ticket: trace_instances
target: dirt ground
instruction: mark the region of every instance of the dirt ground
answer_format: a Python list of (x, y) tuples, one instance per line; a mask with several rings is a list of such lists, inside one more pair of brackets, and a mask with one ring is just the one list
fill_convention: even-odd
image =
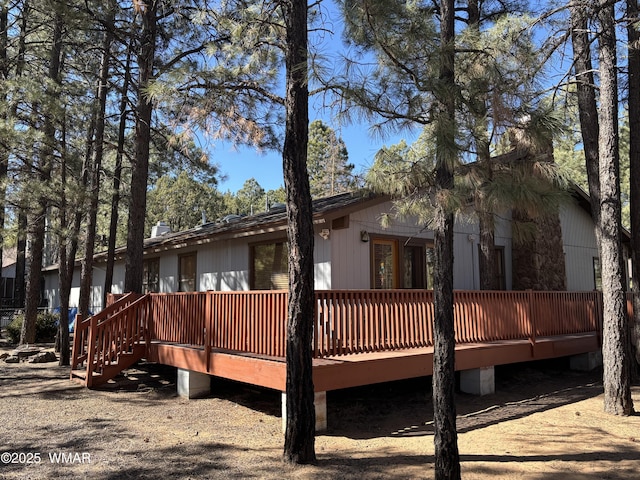
[[(327, 393), (329, 430), (316, 436), (317, 466), (287, 467), (281, 462), (282, 442), (279, 393), (216, 379), (212, 380), (212, 395), (206, 399), (186, 400), (176, 396), (175, 370), (152, 364), (139, 364), (102, 389), (90, 391), (68, 380), (69, 369), (52, 364), (8, 364), (0, 361), (0, 478), (5, 479), (282, 479), (388, 479), (433, 478), (433, 446), (430, 379), (418, 379)], [(463, 479), (640, 479), (640, 416), (614, 417), (603, 413), (601, 372), (580, 373), (569, 371), (561, 361), (496, 368), (496, 394), (483, 397), (459, 394), (457, 400), (459, 441)], [(636, 386), (633, 393), (636, 407), (640, 411), (640, 387)], [(11, 349), (0, 343), (0, 353)]]

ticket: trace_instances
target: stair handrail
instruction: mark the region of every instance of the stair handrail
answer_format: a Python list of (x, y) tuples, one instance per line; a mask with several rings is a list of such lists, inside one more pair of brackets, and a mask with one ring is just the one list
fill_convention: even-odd
[(128, 293), (96, 314), (84, 319), (79, 313), (74, 320), (74, 339), (72, 352), (71, 371), (77, 369), (87, 358), (91, 358), (89, 355), (89, 333), (93, 322), (97, 325), (104, 322), (110, 317), (122, 310), (139, 298), (140, 294)]
[[(95, 316), (91, 317), (88, 342), (86, 381), (87, 387), (91, 387), (93, 382), (93, 373), (102, 373), (105, 367), (117, 363), (123, 353), (130, 353), (128, 349), (133, 349), (135, 343), (144, 341), (145, 351), (148, 343), (148, 331), (147, 318), (143, 315), (138, 315), (136, 311), (142, 304), (149, 304), (149, 295), (136, 295), (137, 298), (112, 314), (104, 318)], [(133, 310), (133, 320), (135, 324), (131, 330), (125, 328), (125, 335), (121, 330), (118, 338), (110, 338), (111, 344), (107, 345), (106, 331), (110, 323), (115, 323)], [(126, 333), (131, 333), (131, 338)], [(115, 343), (116, 349), (112, 348)], [(124, 337), (126, 341), (122, 342)]]

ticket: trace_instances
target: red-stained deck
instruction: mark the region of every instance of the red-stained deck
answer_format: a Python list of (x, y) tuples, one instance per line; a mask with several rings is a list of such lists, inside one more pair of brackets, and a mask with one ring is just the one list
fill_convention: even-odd
[[(86, 365), (85, 383), (90, 387), (107, 380), (125, 363), (130, 364), (143, 357), (151, 361), (283, 391), (285, 387), (285, 340), (288, 294), (284, 291), (246, 291), (242, 292), (195, 292), (123, 297), (92, 318), (77, 322), (74, 346), (72, 372)], [(433, 360), (433, 292), (420, 290), (361, 290), (357, 291), (316, 291), (316, 311), (314, 319), (313, 369), (315, 391), (323, 391), (420, 376), (431, 375)], [(495, 365), (560, 357), (595, 351), (600, 348), (601, 298), (597, 292), (457, 291), (455, 295), (456, 369), (463, 370)]]

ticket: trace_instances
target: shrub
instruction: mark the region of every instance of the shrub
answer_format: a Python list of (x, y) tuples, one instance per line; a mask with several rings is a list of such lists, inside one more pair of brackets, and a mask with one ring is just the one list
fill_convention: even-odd
[[(36, 324), (36, 342), (50, 342), (54, 340), (58, 328), (59, 314), (56, 314), (48, 312), (42, 312), (38, 314)], [(21, 331), (24, 318), (24, 314), (16, 315), (14, 319), (6, 328), (6, 332), (9, 338), (12, 343), (18, 343), (20, 339)]]
[(23, 315), (19, 315), (14, 318), (6, 327), (6, 333), (10, 342), (13, 343), (18, 343), (20, 338), (23, 318)]

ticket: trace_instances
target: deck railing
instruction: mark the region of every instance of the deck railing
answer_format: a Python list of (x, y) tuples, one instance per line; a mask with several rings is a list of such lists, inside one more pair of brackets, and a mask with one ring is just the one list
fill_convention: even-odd
[(153, 314), (153, 321), (150, 327), (151, 340), (172, 343), (199, 346), (204, 346), (207, 313), (206, 308), (207, 294), (203, 292), (190, 292), (188, 293), (173, 293), (169, 294), (161, 293), (150, 295), (151, 307)]
[[(178, 344), (204, 350), (207, 363), (212, 350), (284, 358), (288, 304), (288, 293), (284, 291), (244, 291), (240, 292), (202, 292), (114, 296), (111, 304), (101, 312), (87, 319), (77, 317), (72, 358), (72, 371), (87, 363), (86, 385), (91, 386), (93, 375), (110, 374), (126, 363), (118, 360), (125, 357), (132, 361), (143, 356), (150, 342)], [(319, 358), (432, 346), (434, 317), (433, 292), (422, 290), (334, 290), (315, 292), (316, 306), (314, 317), (313, 356)], [(456, 343), (480, 343), (509, 340), (528, 340), (533, 346), (540, 337), (602, 332), (602, 296), (597, 292), (469, 291), (456, 291), (454, 295), (454, 316)], [(631, 296), (627, 302), (628, 314), (632, 315)]]
[[(287, 315), (287, 291), (244, 291), (240, 292), (203, 292), (151, 295), (151, 340), (190, 345), (207, 349), (218, 349), (253, 354), (284, 357)], [(433, 346), (433, 292), (421, 290), (335, 290), (316, 292), (313, 349), (315, 358), (369, 352)], [(454, 297), (454, 317), (457, 343), (472, 343), (522, 339), (535, 343), (538, 337), (599, 331), (601, 312), (601, 296), (596, 292), (469, 291), (456, 291)]]
[[(433, 346), (433, 293), (429, 291), (407, 290), (363, 290), (359, 291), (336, 291), (316, 292), (317, 305), (314, 344), (315, 357), (324, 357), (364, 352)], [(474, 291), (456, 291), (454, 295), (454, 315), (456, 343), (489, 342), (503, 340), (527, 339), (534, 344), (537, 337), (597, 331), (600, 314), (600, 296), (595, 292)]]
[(285, 355), (285, 333), (287, 313), (287, 291), (242, 291), (240, 292), (199, 292), (150, 295), (153, 314), (153, 320), (151, 328), (151, 340), (171, 343), (192, 345), (199, 347), (281, 357)]
[(211, 305), (211, 337), (210, 346), (214, 348), (281, 357), (285, 357), (285, 347), (288, 293), (284, 291), (247, 291), (243, 292), (210, 292), (209, 296)]

